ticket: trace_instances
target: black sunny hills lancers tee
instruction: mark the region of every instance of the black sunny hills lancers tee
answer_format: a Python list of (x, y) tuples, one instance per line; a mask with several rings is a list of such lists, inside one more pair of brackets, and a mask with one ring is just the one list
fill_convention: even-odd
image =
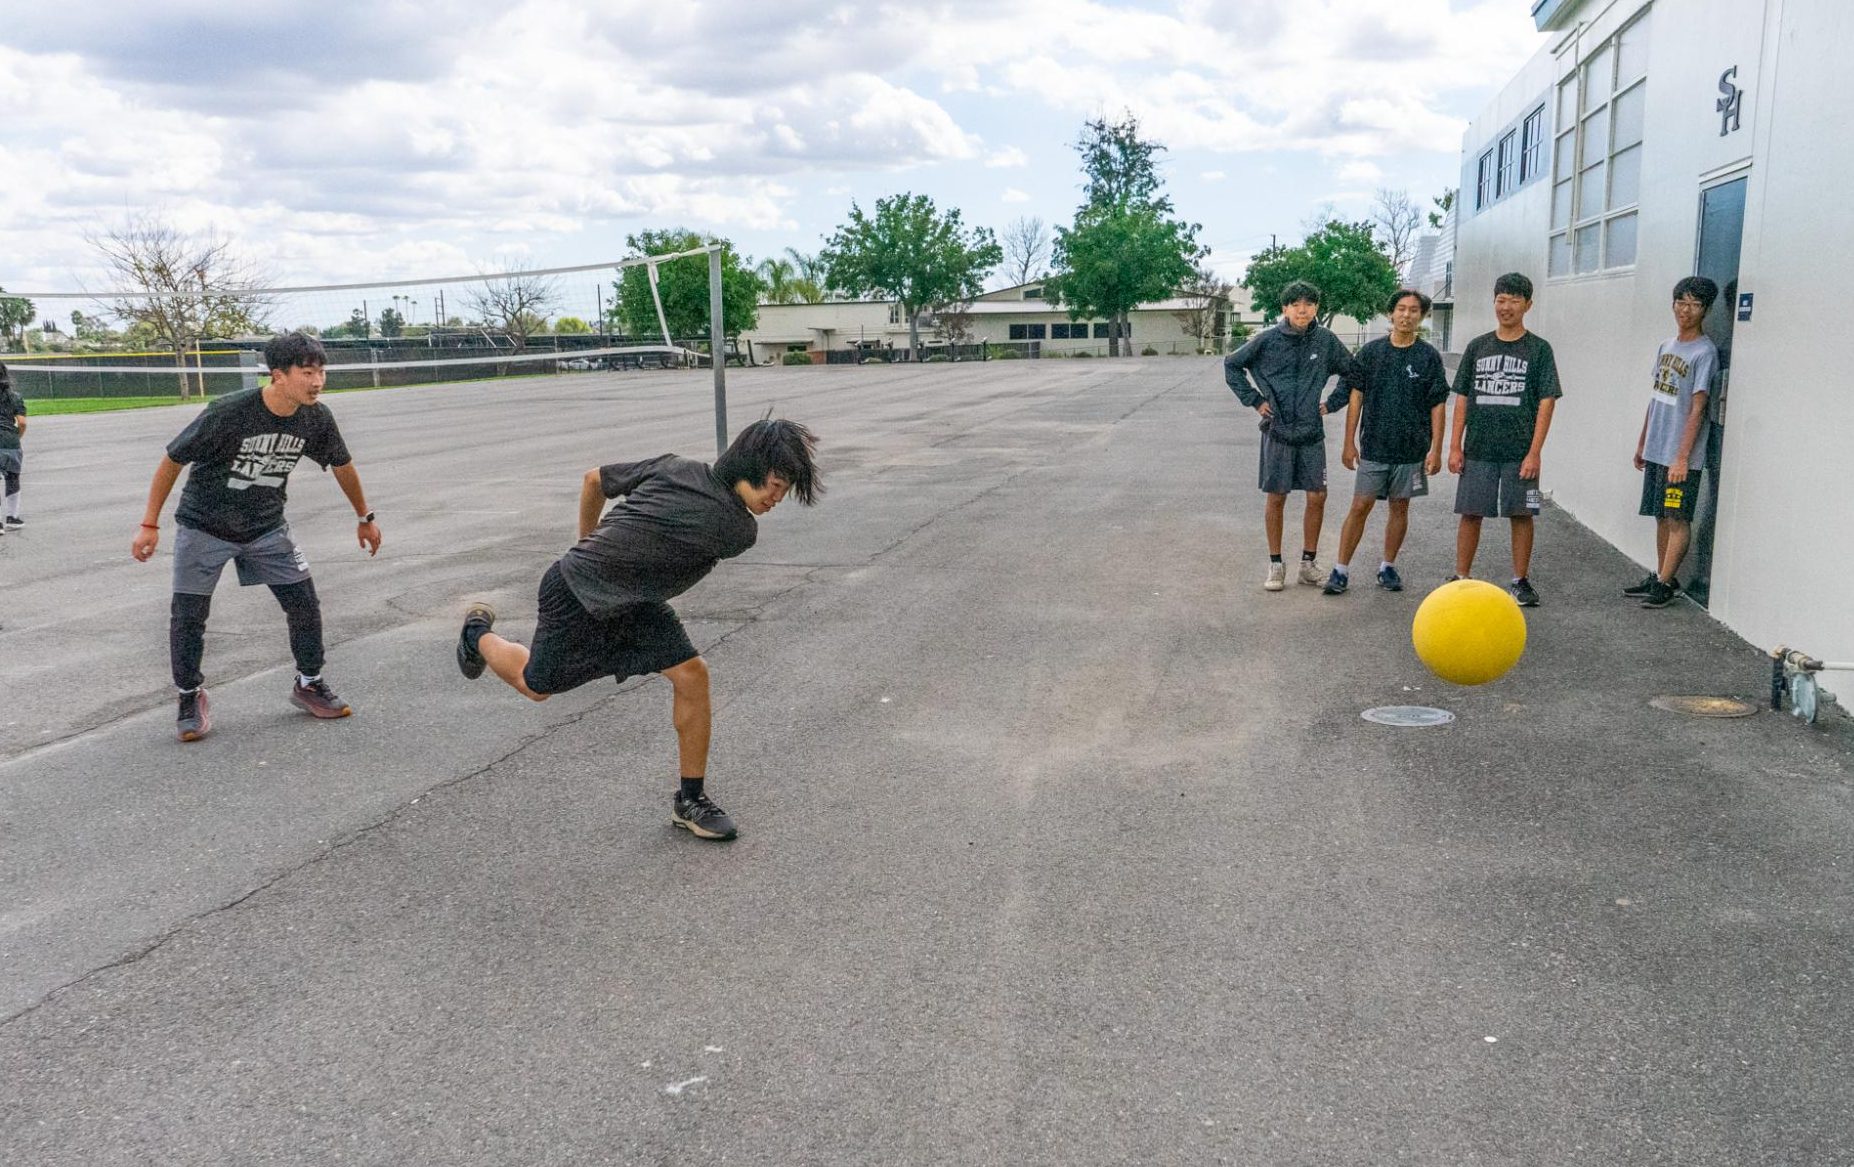
[(1463, 352), (1452, 392), (1467, 399), (1468, 412), (1464, 454), (1470, 460), (1505, 463), (1523, 461), (1529, 453), (1541, 400), (1562, 396), (1554, 356), (1549, 342), (1529, 332), (1514, 341), (1502, 341), (1491, 331), (1471, 340)]
[(735, 557), (755, 545), (758, 521), (731, 486), (722, 482), (707, 464), (669, 454), (639, 462), (607, 464), (600, 469), (603, 496), (623, 500), (608, 509), (593, 532), (564, 554), (559, 562), (562, 577), (583, 607), (594, 616), (609, 617), (627, 605), (665, 601), (685, 592), (708, 574), (720, 559)]
[(211, 402), (166, 448), (169, 459), (192, 466), (176, 514), (176, 523), (234, 543), (249, 543), (284, 526), (287, 478), (301, 459), (308, 458), (325, 468), (346, 465), (352, 460), (329, 409), (320, 403), (300, 407), (289, 418), (276, 415), (263, 403), (261, 388), (231, 394)]
[(1432, 442), (1432, 410), (1447, 400), (1449, 389), (1445, 367), (1435, 347), (1419, 339), (1403, 349), (1396, 346), (1386, 336), (1367, 343), (1357, 354), (1354, 375), (1347, 379), (1347, 389), (1362, 392), (1362, 411), (1358, 426), (1358, 449), (1362, 459), (1383, 464), (1423, 463)]

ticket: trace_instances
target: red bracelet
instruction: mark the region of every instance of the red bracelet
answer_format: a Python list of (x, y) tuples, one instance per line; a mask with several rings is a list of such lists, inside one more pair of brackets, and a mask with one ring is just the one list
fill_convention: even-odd
[(154, 529), (159, 530), (158, 525), (144, 523), (139, 526), (146, 529)]

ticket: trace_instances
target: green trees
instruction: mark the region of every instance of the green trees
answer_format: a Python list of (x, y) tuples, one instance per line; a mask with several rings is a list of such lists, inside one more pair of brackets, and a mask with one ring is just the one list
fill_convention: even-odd
[(1195, 264), (1209, 253), (1195, 239), (1200, 226), (1173, 219), (1173, 207), (1156, 169), (1156, 157), (1165, 147), (1140, 138), (1136, 119), (1130, 113), (1119, 123), (1100, 118), (1087, 123), (1076, 146), (1086, 178), (1083, 203), (1070, 227), (1056, 227), (1053, 259), (1057, 274), (1043, 286), (1046, 299), (1067, 307), (1071, 319), (1101, 315), (1111, 320), (1109, 355), (1121, 355), (1120, 338), (1128, 333), (1128, 312), (1140, 303), (1169, 297), (1193, 278)]
[[(691, 230), (645, 230), (627, 237), (627, 245), (639, 256), (687, 251), (715, 242), (722, 242), (723, 331), (733, 336), (757, 324), (757, 305), (766, 282), (748, 267), (730, 242), (704, 238)], [(672, 337), (680, 339), (707, 337), (710, 329), (710, 303), (707, 261), (701, 257), (687, 257), (657, 266), (658, 292), (662, 300), (663, 316)], [(614, 283), (615, 300), (614, 313), (626, 335), (634, 338), (660, 336), (662, 329), (651, 292), (649, 268), (642, 265), (625, 268)]]
[(936, 305), (968, 302), (981, 293), (983, 277), (1003, 260), (1002, 251), (986, 227), (967, 229), (957, 208), (940, 214), (930, 197), (906, 193), (877, 200), (873, 217), (853, 203), (849, 221), (838, 228), (818, 257), (826, 269), (828, 286), (852, 296), (874, 296), (897, 301), (909, 324), (911, 357), (919, 360), (919, 317), (923, 310)]
[(1254, 256), (1242, 283), (1269, 323), (1278, 318), (1280, 292), (1292, 280), (1312, 281), (1323, 292), (1317, 321), (1326, 326), (1338, 314), (1365, 321), (1382, 312), (1385, 303), (1398, 287), (1399, 276), (1375, 239), (1370, 222), (1348, 223), (1332, 219), (1309, 235), (1299, 246), (1276, 245)]
[(32, 301), (21, 297), (9, 297), (4, 294), (4, 289), (0, 287), (0, 338), (9, 347), (23, 339), (24, 330), (37, 320), (36, 308)]

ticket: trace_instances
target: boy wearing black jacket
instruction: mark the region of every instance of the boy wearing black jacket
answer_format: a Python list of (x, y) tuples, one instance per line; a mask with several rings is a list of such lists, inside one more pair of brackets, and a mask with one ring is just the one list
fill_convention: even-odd
[[(1297, 490), (1305, 492), (1304, 539), (1298, 574), (1300, 583), (1318, 586), (1325, 581), (1316, 559), (1327, 492), (1324, 417), (1344, 404), (1348, 396), (1344, 383), (1354, 374), (1354, 357), (1332, 332), (1316, 323), (1321, 293), (1314, 284), (1294, 280), (1281, 291), (1282, 321), (1253, 338), (1224, 360), (1225, 381), (1242, 403), (1259, 411), (1262, 435), (1258, 486), (1266, 494), (1265, 527), (1270, 559), (1264, 590), (1282, 591), (1287, 576), (1281, 552), (1287, 494)], [(1320, 393), (1334, 375), (1341, 379), (1324, 402)]]

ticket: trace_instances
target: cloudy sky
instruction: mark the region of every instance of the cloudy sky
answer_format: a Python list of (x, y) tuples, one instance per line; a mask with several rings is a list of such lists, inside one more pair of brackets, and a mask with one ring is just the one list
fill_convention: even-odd
[(1404, 188), (1423, 203), (1456, 180), (1462, 125), (1541, 43), (1522, 0), (972, 0), (442, 0), (293, 3), (270, 0), (85, 0), (14, 5), (0, 27), (0, 286), (31, 292), (99, 286), (86, 237), (150, 210), (191, 231), (217, 230), (284, 284), (459, 275), (512, 262), (546, 267), (619, 258), (637, 229), (682, 226), (729, 236), (753, 258), (816, 248), (856, 201), (912, 190), (996, 230), (1020, 215), (1066, 223), (1080, 195), (1074, 143), (1085, 119), (1129, 111), (1165, 146), (1165, 178), (1181, 214), (1202, 224), (1217, 268), (1232, 278), (1272, 233), (1293, 239), (1321, 203), (1362, 216), (1376, 187)]

